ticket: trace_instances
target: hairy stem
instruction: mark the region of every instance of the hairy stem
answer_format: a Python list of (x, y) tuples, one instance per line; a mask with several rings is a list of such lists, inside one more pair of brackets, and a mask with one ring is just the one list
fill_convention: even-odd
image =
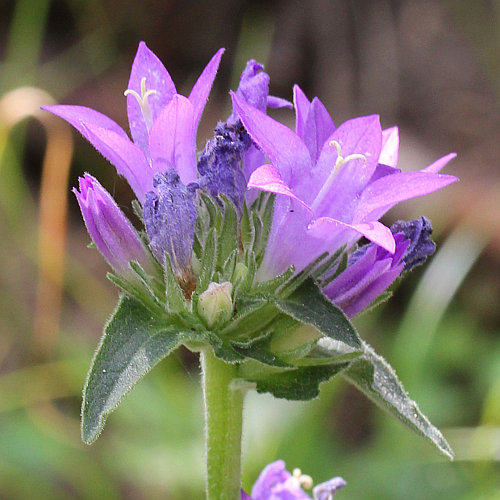
[(217, 359), (209, 347), (201, 352), (201, 364), (202, 368), (205, 416), (206, 465), (207, 469), (206, 485), (207, 489), (207, 500), (238, 500), (242, 497), (240, 493), (241, 481), (241, 448), (243, 403), (244, 395), (241, 390), (231, 389), (231, 383), (236, 377), (237, 367)]

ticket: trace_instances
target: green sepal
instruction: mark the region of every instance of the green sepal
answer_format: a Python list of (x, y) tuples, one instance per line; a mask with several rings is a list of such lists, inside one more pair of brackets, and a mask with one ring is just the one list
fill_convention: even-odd
[(301, 323), (313, 326), (322, 334), (335, 340), (342, 342), (348, 346), (360, 350), (362, 343), (354, 327), (340, 308), (336, 307), (332, 302), (325, 297), (312, 278), (306, 278), (292, 293), (284, 298), (279, 297), (275, 297), (274, 301), (277, 307), (284, 313), (290, 316)]
[(278, 288), (291, 279), (294, 273), (294, 267), (290, 266), (286, 271), (276, 277), (264, 282), (260, 282), (256, 284), (251, 293), (260, 294), (274, 294)]
[(229, 255), (224, 263), (222, 270), (222, 276), (221, 274), (222, 281), (231, 281), (234, 274), (238, 255), (238, 249), (234, 249)]
[(348, 364), (347, 362), (333, 365), (321, 366), (300, 367), (288, 370), (278, 369), (271, 370), (265, 369), (264, 365), (253, 361), (249, 361), (240, 367), (240, 374), (245, 381), (255, 383), (257, 392), (262, 393), (270, 393), (276, 397), (289, 400), (310, 400), (315, 398), (319, 395), (321, 383), (331, 379), (345, 368)]
[(218, 231), (217, 252), (217, 265), (219, 269), (222, 269), (226, 260), (235, 249), (238, 249), (238, 217), (235, 206), (227, 197), (220, 195), (220, 197), (223, 203), (223, 211), (221, 227)]
[(435, 445), (441, 452), (452, 460), (454, 456), (453, 451), (440, 431), (432, 425), (426, 416), (422, 414), (416, 402), (410, 399), (392, 367), (367, 344), (363, 343), (364, 353), (352, 362), (342, 374), (346, 380), (355, 386), (380, 407)]
[(159, 362), (179, 346), (185, 338), (191, 336), (194, 332), (181, 332), (169, 325), (168, 316), (160, 318), (153, 316), (148, 308), (134, 298), (123, 295), (116, 309), (105, 327), (103, 336), (92, 362), (84, 387), (82, 409), (82, 440), (89, 444), (96, 440), (104, 426), (107, 416), (117, 407), (121, 400), (143, 376), (147, 373)]
[(246, 252), (252, 251), (254, 246), (256, 233), (255, 230), (255, 226), (253, 218), (253, 214), (249, 211), (247, 206), (245, 202), (243, 203), (242, 216), (240, 226), (240, 237), (243, 248)]
[(260, 297), (252, 297), (236, 301), (237, 313), (228, 324), (220, 333), (224, 338), (228, 338), (232, 341), (244, 341), (261, 335), (266, 328), (279, 313), (279, 311), (270, 298), (266, 296)]
[(133, 297), (151, 311), (157, 314), (161, 314), (163, 311), (163, 305), (158, 300), (158, 299), (152, 291), (150, 287), (143, 284), (140, 287), (133, 279), (129, 279), (122, 275), (116, 275), (110, 272), (109, 271), (106, 275), (109, 280), (124, 292)]
[(134, 199), (131, 203), (133, 211), (133, 212), (141, 223), (144, 225), (143, 210), (141, 205), (138, 200)]
[(171, 264), (170, 255), (165, 254), (164, 268), (165, 290), (165, 301), (167, 312), (171, 313), (188, 312), (190, 307), (187, 301), (175, 275)]
[(215, 271), (217, 259), (217, 233), (215, 228), (211, 228), (206, 239), (205, 247), (203, 251), (200, 268), (200, 272), (197, 283), (196, 294), (199, 295), (205, 291), (213, 280), (213, 276)]
[(267, 193), (262, 193), (255, 201), (252, 207), (257, 213), (254, 213), (254, 223), (256, 230), (256, 243), (254, 247), (258, 266), (262, 263), (267, 245), (267, 243), (271, 229), (274, 211), (275, 195)]

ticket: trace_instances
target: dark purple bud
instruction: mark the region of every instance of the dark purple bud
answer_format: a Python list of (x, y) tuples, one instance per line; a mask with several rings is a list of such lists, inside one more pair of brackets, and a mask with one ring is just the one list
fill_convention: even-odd
[[(267, 101), (269, 90), (269, 75), (265, 73), (263, 65), (252, 59), (247, 62), (246, 66), (241, 75), (239, 85), (236, 94), (241, 97), (249, 104), (263, 112), (265, 112), (267, 105)], [(226, 122), (234, 126), (239, 120), (239, 116), (234, 110)]]
[(426, 217), (422, 216), (417, 219), (409, 221), (397, 221), (391, 227), (392, 234), (403, 233), (405, 238), (410, 241), (409, 245), (402, 258), (405, 264), (403, 271), (408, 272), (416, 266), (423, 264), (429, 256), (435, 252), (436, 246), (431, 237), (433, 230), (430, 222)]
[(179, 176), (175, 170), (169, 168), (164, 175), (158, 173), (154, 176), (153, 183), (155, 190), (147, 193), (143, 210), (143, 214), (146, 230), (149, 237), (151, 251), (163, 265), (165, 253), (169, 255), (175, 273), (180, 277), (185, 278), (190, 275), (190, 265), (196, 215), (196, 211), (194, 203), (194, 193), (196, 186), (191, 184), (187, 187), (181, 182)]
[(251, 145), (250, 138), (239, 122), (235, 125), (228, 125), (220, 122), (215, 129), (215, 137), (208, 141), (198, 163), (198, 171), (200, 175), (199, 186), (207, 191), (215, 198), (221, 193), (230, 199), (241, 213), (244, 198), (246, 190), (246, 180), (241, 167), (241, 161), (245, 152)]

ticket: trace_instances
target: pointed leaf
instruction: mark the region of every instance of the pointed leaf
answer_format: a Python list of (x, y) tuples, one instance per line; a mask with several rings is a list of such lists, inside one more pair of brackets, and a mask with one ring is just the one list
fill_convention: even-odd
[[(83, 393), (82, 418), (82, 439), (89, 444), (96, 440), (104, 426), (107, 416), (115, 409), (122, 399), (142, 377), (181, 343), (182, 332), (169, 329), (169, 325), (165, 318), (159, 319), (152, 316), (150, 311), (133, 298), (123, 296), (107, 325), (99, 347), (92, 362)], [(192, 335), (189, 331), (184, 335)]]
[(454, 455), (452, 450), (440, 431), (430, 423), (426, 416), (422, 414), (417, 404), (409, 397), (394, 371), (384, 358), (375, 353), (370, 346), (364, 344), (364, 354), (351, 363), (347, 369), (343, 372), (343, 376), (379, 406), (398, 419), (410, 428), (430, 441), (445, 455), (452, 459)]

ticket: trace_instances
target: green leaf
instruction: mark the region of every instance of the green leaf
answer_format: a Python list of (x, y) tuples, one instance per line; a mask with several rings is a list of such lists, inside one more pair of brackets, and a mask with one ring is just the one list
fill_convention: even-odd
[(342, 342), (348, 346), (358, 349), (362, 346), (361, 341), (354, 327), (350, 322), (341, 309), (332, 304), (323, 294), (311, 278), (307, 278), (292, 294), (285, 298), (281, 298), (277, 297), (274, 299), (277, 306), (281, 311), (302, 323), (310, 325), (314, 327), (322, 334), (335, 340)]
[(422, 414), (418, 406), (407, 394), (393, 369), (384, 358), (375, 353), (371, 347), (364, 343), (364, 353), (350, 364), (348, 368), (343, 372), (343, 376), (379, 406), (393, 416), (397, 418), (407, 426), (434, 444), (440, 451), (452, 460), (454, 455), (452, 450), (440, 431), (430, 423), (426, 416)]
[(358, 348), (353, 348), (342, 342), (327, 337), (323, 337), (316, 341), (314, 346), (306, 356), (296, 360), (295, 364), (302, 366), (314, 365), (315, 366), (326, 364), (342, 363), (346, 361), (350, 361), (360, 356), (363, 352)]
[(117, 406), (125, 394), (129, 392), (136, 383), (160, 361), (178, 347), (186, 337), (193, 334), (189, 332), (168, 331), (169, 327), (165, 317), (161, 319), (153, 317), (149, 310), (134, 298), (123, 296), (111, 318), (107, 324), (100, 344), (92, 362), (87, 378), (83, 394), (82, 417), (82, 439), (89, 444), (96, 440), (102, 429), (108, 416)]
[(295, 369), (270, 373), (265, 370), (254, 370), (254, 375), (245, 373), (245, 365), (243, 365), (242, 375), (245, 380), (255, 383), (257, 392), (261, 393), (268, 392), (276, 397), (291, 400), (310, 400), (316, 398), (319, 394), (320, 384), (332, 378), (346, 367), (348, 363), (325, 366), (300, 367)]

